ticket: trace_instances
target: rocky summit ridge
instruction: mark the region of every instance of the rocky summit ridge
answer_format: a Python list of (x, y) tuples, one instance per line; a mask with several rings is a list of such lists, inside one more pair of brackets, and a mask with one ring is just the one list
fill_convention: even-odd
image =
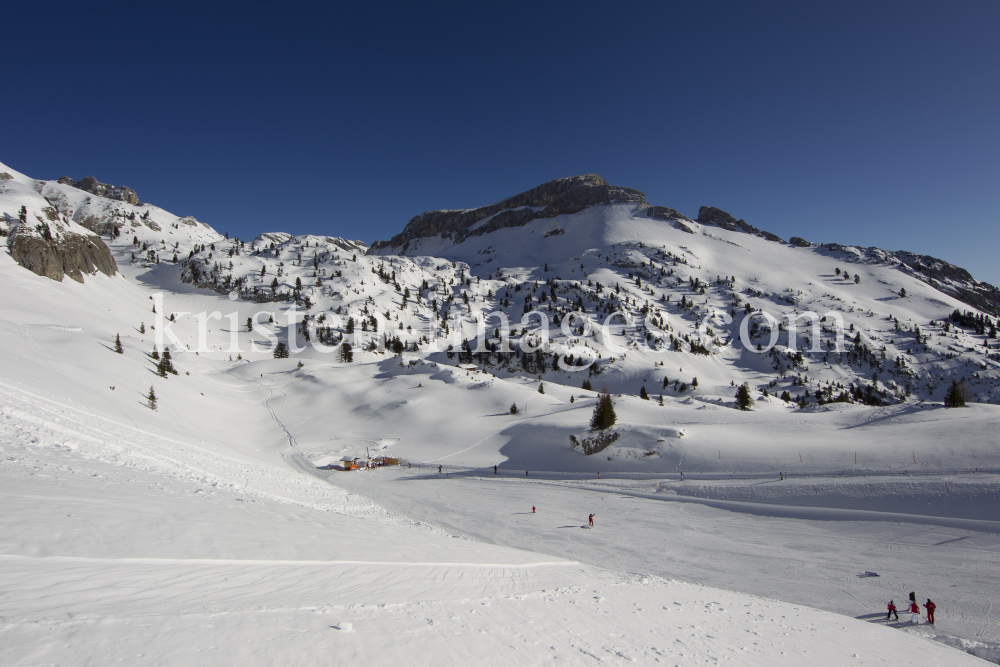
[(492, 232), (499, 229), (523, 226), (534, 220), (572, 214), (596, 205), (633, 203), (642, 208), (648, 208), (644, 193), (635, 189), (611, 185), (597, 174), (586, 174), (553, 180), (493, 204), (473, 209), (428, 211), (412, 218), (401, 233), (386, 241), (377, 241), (372, 245), (373, 250), (405, 247), (411, 240), (438, 235), (460, 243), (467, 238)]

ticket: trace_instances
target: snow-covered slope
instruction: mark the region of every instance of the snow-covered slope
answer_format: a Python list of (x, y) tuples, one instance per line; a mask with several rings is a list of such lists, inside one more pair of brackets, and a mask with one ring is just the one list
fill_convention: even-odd
[[(423, 238), (425, 256), (367, 254), (366, 244), (335, 237), (265, 233), (251, 240), (228, 239), (203, 223), (10, 172), (23, 198), (49, 197), (59, 217), (99, 216), (120, 273), (60, 283), (23, 269), (8, 252), (0, 255), (0, 458), (3, 589), (0, 663), (131, 661), (216, 665), (221, 651), (250, 663), (310, 662), (318, 653), (375, 664), (408, 661), (502, 664), (611, 659), (694, 661), (730, 657), (751, 665), (799, 661), (803, 653), (863, 664), (905, 659), (953, 663), (966, 657), (920, 638), (845, 617), (873, 615), (914, 587), (943, 602), (940, 628), (913, 630), (987, 655), (997, 628), (983, 623), (995, 582), (997, 483), (984, 469), (1000, 469), (994, 404), (949, 411), (919, 400), (940, 397), (940, 379), (980, 372), (985, 399), (994, 365), (982, 352), (945, 353), (982, 335), (927, 325), (963, 305), (890, 266), (867, 264), (817, 248), (787, 248), (764, 237), (676, 218), (666, 221), (637, 215), (632, 204), (603, 205), (470, 237), (458, 245)], [(806, 353), (802, 361), (743, 350), (736, 330), (708, 309), (742, 312), (747, 302), (767, 310), (842, 305), (854, 353)], [(962, 571), (893, 570), (880, 587), (843, 589), (847, 570), (814, 582), (786, 574), (797, 562), (818, 570), (830, 564), (826, 553), (795, 547), (809, 541), (830, 507), (862, 513), (837, 563), (866, 561), (865, 550), (893, 550), (915, 524), (923, 537), (912, 548), (934, 550), (940, 569), (961, 558)], [(588, 457), (568, 437), (584, 437), (597, 394), (579, 387), (585, 378), (616, 392), (619, 441)], [(775, 559), (744, 524), (724, 517), (797, 505), (809, 490), (824, 503), (780, 524), (789, 545)], [(709, 521), (714, 537), (755, 557), (731, 560), (705, 578), (728, 591), (699, 587), (700, 524)], [(868, 386), (874, 365), (882, 364), (878, 390), (888, 406), (815, 401), (824, 380)], [(656, 527), (687, 525), (684, 542), (662, 568), (663, 542), (609, 529), (643, 515), (656, 516)], [(482, 354), (474, 355), (477, 316), (509, 314), (513, 352), (495, 351), (497, 318), (488, 321)], [(402, 470), (348, 473), (329, 467), (345, 456), (403, 458)], [(600, 322), (618, 311), (608, 335), (558, 327), (568, 312)], [(552, 338), (536, 353), (516, 349), (541, 337), (539, 315), (521, 325), (525, 304), (544, 312)], [(634, 493), (618, 506), (601, 505), (595, 530), (578, 529), (604, 491)], [(734, 409), (732, 383), (764, 388), (750, 413)], [(896, 512), (903, 528), (885, 534), (862, 527), (888, 521), (880, 512)], [(885, 367), (909, 344), (911, 376)], [(810, 396), (806, 409), (773, 396), (784, 389)], [(158, 373), (158, 359), (169, 344), (176, 373)], [(691, 351), (703, 321), (708, 355)], [(717, 574), (736, 562), (752, 570), (744, 577)], [(729, 281), (716, 280), (709, 263), (730, 266)], [(568, 354), (595, 356), (591, 367), (570, 364)], [(912, 382), (910, 399), (886, 382)], [(292, 349), (289, 358), (274, 358), (278, 339)], [(726, 511), (704, 505), (721, 500), (739, 503)], [(757, 256), (781, 258), (781, 267), (754, 262)], [(916, 347), (910, 321), (929, 340)], [(678, 345), (642, 344), (648, 334)], [(641, 386), (665, 401), (639, 399)], [(797, 481), (778, 488), (778, 470)], [(880, 300), (905, 286), (907, 298)]]

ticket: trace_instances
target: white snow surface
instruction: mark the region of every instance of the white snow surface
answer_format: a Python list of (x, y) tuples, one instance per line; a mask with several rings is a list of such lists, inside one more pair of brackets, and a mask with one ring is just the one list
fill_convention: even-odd
[[(496, 306), (485, 296), (561, 272), (562, 278), (599, 280), (639, 296), (606, 254), (638, 252), (637, 238), (691, 253), (704, 263), (737, 241), (746, 245), (723, 258), (739, 277), (759, 268), (761, 282), (816, 283), (808, 293), (857, 302), (846, 318), (889, 346), (890, 324), (869, 313), (887, 293), (905, 283), (911, 302), (892, 313), (922, 326), (962, 305), (891, 268), (865, 265), (861, 285), (833, 283), (832, 268), (844, 260), (803, 253), (801, 264), (739, 265), (739, 252), (766, 252), (771, 242), (706, 227), (697, 238), (648, 220), (640, 230), (628, 211), (578, 214), (581, 232), (513, 245), (507, 229), (467, 241), (504, 248), (503, 272), (456, 257), (383, 258), (364, 255), (365, 244), (336, 237), (265, 234), (243, 245), (192, 219), (96, 197), (56, 183), (35, 181), (0, 165), (11, 176), (0, 210), (16, 218), (20, 198), (45, 197), (70, 219), (113, 213), (129, 222), (112, 246), (121, 274), (53, 283), (0, 256), (0, 662), (5, 665), (508, 664), (627, 662), (643, 664), (984, 664), (973, 655), (1000, 662), (1000, 631), (991, 602), (1000, 588), (997, 407), (984, 401), (959, 411), (934, 405), (939, 379), (989, 361), (988, 355), (914, 359), (936, 388), (884, 408), (834, 403), (802, 410), (762, 394), (750, 414), (732, 409), (731, 380), (775, 378), (773, 370), (726, 344), (714, 355), (631, 350), (593, 380), (615, 390), (621, 439), (602, 453), (587, 457), (569, 444), (569, 434), (584, 435), (596, 394), (578, 388), (586, 374), (546, 371), (543, 385), (519, 368), (466, 371), (426, 345), (398, 356), (356, 348), (352, 364), (312, 347), (288, 359), (274, 359), (260, 326), (247, 333), (245, 319), (269, 310), (279, 323), (292, 303), (228, 299), (221, 277), (244, 278), (237, 292), (290, 290), (298, 276), (314, 315), (390, 311), (390, 334), (418, 343), (418, 323), (438, 321), (426, 302), (461, 293), (449, 281), (472, 276), (470, 315)], [(903, 613), (910, 589), (939, 603), (937, 627), (882, 623), (886, 601), (893, 597)], [(178, 375), (155, 375), (153, 326), (170, 327), (182, 344), (172, 348)], [(700, 381), (697, 391), (665, 393), (665, 406), (633, 396), (644, 383), (655, 397), (662, 374)], [(329, 468), (345, 455), (400, 457), (403, 467), (350, 472)], [(216, 311), (237, 316), (209, 321), (205, 351), (195, 354), (199, 330), (189, 315), (166, 323), (166, 314)], [(860, 369), (811, 361), (811, 382), (856, 378)], [(425, 279), (433, 286), (401, 309), (400, 293), (372, 272), (391, 269), (415, 297)], [(214, 279), (215, 291), (180, 280), (194, 263)], [(150, 386), (159, 398), (156, 411), (146, 405)], [(941, 346), (959, 344), (940, 331)]]

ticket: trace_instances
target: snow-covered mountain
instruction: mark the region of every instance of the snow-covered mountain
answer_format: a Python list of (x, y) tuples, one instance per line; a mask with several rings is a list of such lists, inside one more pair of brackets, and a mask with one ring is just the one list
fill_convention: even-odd
[[(273, 231), (248, 239), (229, 238), (191, 217), (179, 217), (104, 184), (34, 180), (0, 165), (3, 230), (37, 234), (43, 221), (57, 246), (71, 233), (105, 246), (116, 270), (80, 269), (85, 284), (26, 269), (10, 243), (0, 261), (0, 491), (3, 496), (0, 655), (2, 663), (128, 661), (143, 651), (186, 664), (215, 664), (220, 647), (251, 665), (337, 653), (380, 665), (412, 657), (413, 636), (435, 657), (460, 644), (464, 662), (537, 662), (542, 642), (559, 660), (723, 658), (759, 664), (796, 660), (806, 651), (860, 664), (909, 657), (968, 658), (922, 639), (846, 617), (884, 614), (885, 596), (902, 596), (918, 582), (946, 612), (941, 628), (919, 633), (986, 656), (1000, 636), (988, 616), (998, 563), (993, 539), (998, 483), (996, 321), (945, 288), (991, 292), (946, 264), (868, 249), (787, 242), (712, 208), (691, 219), (588, 175), (546, 185), (483, 210), (423, 214), (394, 245)], [(614, 393), (615, 441), (598, 453), (583, 451), (598, 393), (583, 384)], [(794, 338), (782, 321), (771, 349), (767, 320), (757, 313), (741, 341), (740, 325), (748, 311), (782, 318), (811, 310), (825, 317), (817, 333), (803, 319)], [(351, 474), (336, 469), (343, 456), (402, 458), (401, 469)], [(963, 379), (975, 398), (966, 410), (944, 410), (939, 402), (950, 379)], [(737, 410), (733, 394), (744, 381), (752, 387), (752, 410)], [(305, 631), (313, 641), (305, 653), (286, 640)], [(918, 561), (897, 558), (899, 545), (922, 550)], [(836, 315), (844, 319), (844, 346), (837, 351)], [(687, 633), (696, 612), (705, 637)], [(824, 612), (802, 608), (803, 601), (822, 600)], [(175, 374), (160, 362), (169, 346)], [(147, 633), (150, 618), (170, 632)], [(596, 529), (578, 530), (597, 511)]]

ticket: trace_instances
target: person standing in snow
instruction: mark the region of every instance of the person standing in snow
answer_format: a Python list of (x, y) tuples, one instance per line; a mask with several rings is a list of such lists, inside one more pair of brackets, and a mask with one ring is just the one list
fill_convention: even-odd
[(533, 504), (532, 509), (532, 513), (536, 513), (536, 508)]
[(920, 618), (919, 607), (915, 600), (910, 602), (911, 625), (915, 625), (919, 624)]
[(891, 616), (895, 615), (896, 622), (899, 622), (899, 616), (898, 618), (897, 608), (891, 599), (887, 606), (888, 610), (886, 618), (887, 622), (890, 620)]
[(439, 465), (439, 474), (443, 473), (442, 472), (442, 465)]
[(526, 472), (526, 477), (529, 476), (529, 473), (527, 469)]
[(926, 602), (923, 606), (927, 609), (927, 619), (929, 624), (934, 625), (935, 622), (934, 617), (934, 612), (937, 606), (928, 598)]
[(588, 518), (589, 524), (589, 526), (593, 527), (594, 525), (594, 518), (595, 514), (591, 513)]
[(494, 473), (495, 475), (499, 473), (498, 472), (497, 465), (494, 465)]

